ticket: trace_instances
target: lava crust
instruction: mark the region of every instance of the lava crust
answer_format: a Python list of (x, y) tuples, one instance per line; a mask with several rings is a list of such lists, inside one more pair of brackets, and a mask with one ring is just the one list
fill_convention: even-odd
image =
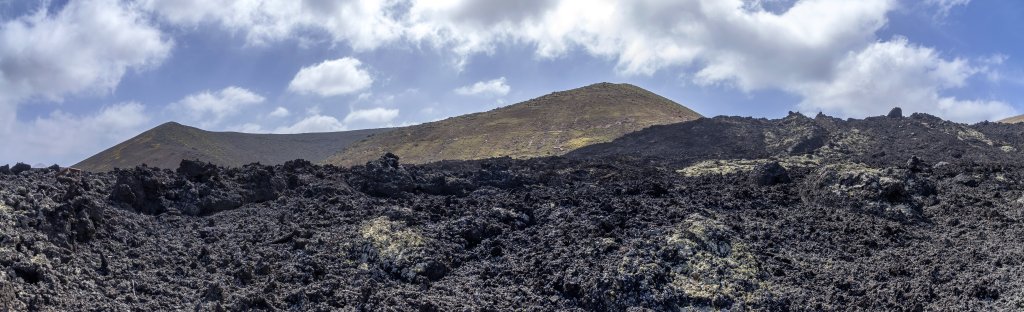
[[(1014, 146), (1012, 125), (961, 126), (918, 116), (848, 121), (791, 117), (775, 121), (717, 117), (644, 131), (650, 157), (625, 156), (607, 152), (522, 160), (503, 158), (408, 166), (391, 153), (360, 167), (344, 168), (293, 161), (281, 165), (226, 168), (185, 160), (176, 171), (146, 167), (69, 176), (47, 169), (0, 175), (0, 310), (392, 310), (445, 311), (455, 310), (594, 311), (711, 309), (764, 310), (1024, 310), (1024, 245), (1015, 243), (1024, 236), (1024, 170), (1017, 153), (1000, 146)], [(761, 140), (739, 150), (729, 147), (737, 142), (671, 148), (673, 142), (710, 142), (721, 133), (750, 134), (735, 139)], [(705, 128), (707, 138), (654, 138), (654, 134), (669, 127)], [(947, 145), (946, 152), (908, 137)]]

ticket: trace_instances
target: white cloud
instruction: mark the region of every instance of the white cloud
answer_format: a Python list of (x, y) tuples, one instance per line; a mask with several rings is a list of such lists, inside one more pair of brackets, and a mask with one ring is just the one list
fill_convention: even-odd
[(402, 25), (392, 14), (393, 10), (406, 2), (397, 0), (371, 0), (351, 1), (317, 0), (294, 1), (290, 0), (250, 0), (225, 2), (200, 0), (140, 0), (141, 7), (156, 13), (170, 23), (193, 27), (205, 22), (217, 23), (230, 30), (244, 33), (249, 43), (259, 45), (282, 40), (295, 38), (302, 39), (308, 34), (309, 29), (323, 30), (330, 39), (336, 42), (346, 42), (358, 52), (373, 49), (402, 35)]
[(353, 93), (366, 89), (373, 83), (373, 79), (362, 67), (362, 63), (354, 58), (346, 57), (340, 59), (328, 60), (318, 64), (302, 68), (295, 76), (289, 85), (288, 90), (300, 93), (311, 93), (326, 97)]
[(19, 122), (16, 126), (19, 130), (17, 135), (11, 135), (5, 139), (5, 150), (14, 151), (14, 154), (4, 153), (0, 156), (0, 162), (11, 163), (20, 161), (29, 163), (46, 162), (56, 162), (61, 165), (67, 166), (99, 152), (106, 147), (127, 139), (141, 131), (142, 127), (149, 124), (150, 118), (145, 112), (143, 105), (133, 102), (127, 102), (104, 107), (94, 114), (79, 117), (58, 110), (45, 117), (40, 117), (28, 122)]
[(925, 3), (934, 6), (938, 11), (939, 16), (942, 17), (947, 16), (952, 9), (957, 6), (965, 6), (969, 4), (971, 0), (926, 0)]
[[(618, 71), (625, 74), (650, 74), (668, 67), (698, 65), (706, 69), (701, 75), (706, 82), (732, 81), (747, 89), (756, 88), (783, 72), (790, 72), (790, 65), (797, 64), (791, 77), (826, 76), (820, 69), (853, 47), (872, 41), (874, 31), (884, 25), (886, 13), (894, 7), (893, 0), (846, 1), (842, 0), (807, 0), (797, 2), (781, 14), (769, 12), (740, 0), (648, 0), (628, 1), (602, 0), (564, 0), (560, 1), (533, 1), (534, 5), (517, 9), (519, 13), (494, 14), (487, 11), (474, 9), (478, 4), (472, 1), (413, 1), (407, 18), (409, 25), (407, 35), (411, 40), (431, 42), (436, 46), (449, 48), (463, 59), (474, 53), (489, 52), (498, 44), (516, 42), (535, 45), (537, 55), (546, 58), (560, 57), (575, 49), (581, 49), (591, 54), (616, 60)], [(748, 74), (744, 67), (756, 63), (755, 71)]]
[(170, 40), (163, 39), (160, 30), (147, 23), (144, 17), (114, 0), (71, 1), (60, 11), (52, 14), (44, 9), (0, 24), (0, 93), (4, 93), (9, 101), (16, 101), (25, 97), (40, 96), (52, 100), (59, 100), (66, 94), (87, 91), (108, 92), (116, 87), (123, 76), (130, 69), (143, 69), (159, 64), (169, 55), (172, 44)]
[(454, 90), (457, 94), (464, 95), (473, 95), (496, 96), (504, 96), (508, 94), (510, 90), (510, 86), (507, 85), (505, 76), (488, 81), (483, 81), (477, 82), (472, 85), (460, 87)]
[[(798, 0), (783, 10), (768, 11), (756, 2), (736, 0), (650, 0), (628, 1), (600, 0), (584, 1), (562, 0), (550, 5), (538, 5), (525, 10), (523, 14), (486, 18), (486, 14), (466, 9), (475, 5), (469, 2), (414, 1), (409, 14), (411, 37), (448, 48), (463, 58), (474, 53), (489, 52), (500, 43), (524, 43), (536, 45), (536, 54), (543, 58), (559, 58), (578, 48), (592, 55), (616, 60), (618, 72), (627, 75), (649, 75), (666, 69), (693, 70), (693, 81), (700, 85), (723, 85), (735, 87), (745, 92), (768, 89), (781, 90), (804, 97), (799, 106), (851, 117), (863, 117), (899, 105), (910, 111), (924, 112), (960, 121), (976, 121), (982, 118), (994, 118), (1014, 112), (1010, 106), (999, 101), (986, 101), (943, 96), (944, 91), (965, 86), (969, 77), (993, 71), (962, 59), (944, 59), (931, 49), (911, 46), (902, 38), (879, 42), (876, 33), (886, 25), (888, 13), (898, 6), (895, 0)], [(942, 8), (966, 5), (967, 1), (941, 1)], [(895, 74), (880, 69), (894, 65)], [(873, 70), (878, 69), (870, 75), (862, 75), (862, 70)]]
[[(298, 1), (246, 0), (221, 3), (197, 0), (140, 0), (132, 4), (116, 0), (71, 1), (59, 12), (41, 12), (0, 23), (0, 140), (22, 142), (25, 152), (5, 148), (0, 157), (72, 154), (73, 143), (50, 144), (48, 152), (16, 137), (13, 130), (40, 129), (56, 124), (101, 124), (102, 114), (78, 117), (59, 112), (27, 124), (15, 120), (17, 105), (32, 96), (57, 101), (70, 94), (111, 92), (128, 71), (148, 69), (165, 61), (174, 45), (136, 9), (152, 12), (169, 25), (188, 27), (217, 25), (245, 36), (249, 44), (258, 45), (294, 39), (304, 42), (344, 43), (358, 52), (394, 45), (433, 47), (462, 67), (476, 54), (493, 53), (499, 45), (531, 46), (538, 58), (556, 59), (580, 52), (615, 62), (615, 70), (621, 75), (648, 75), (667, 70), (687, 71), (697, 84), (731, 86), (743, 91), (780, 90), (802, 97), (798, 108), (852, 117), (881, 114), (894, 105), (961, 121), (995, 119), (1015, 112), (1003, 101), (949, 96), (950, 91), (967, 86), (977, 74), (998, 80), (998, 63), (944, 56), (933, 49), (912, 44), (903, 39), (880, 40), (876, 34), (887, 24), (887, 15), (899, 5), (898, 0), (800, 0), (778, 10), (765, 10), (754, 0), (596, 0), (454, 1), (396, 0), (340, 1), (316, 0)], [(375, 82), (362, 63), (352, 57), (328, 61), (300, 69), (288, 87), (290, 91), (326, 96), (364, 93)], [(216, 124), (264, 98), (240, 87), (238, 92), (204, 92), (178, 102), (203, 123)], [(292, 125), (276, 128), (273, 132), (339, 131), (352, 122), (391, 122), (399, 113), (382, 108), (352, 112), (342, 120), (315, 112)], [(506, 95), (510, 91), (503, 79), (463, 87), (459, 93)], [(941, 13), (968, 4), (969, 0), (926, 0)], [(112, 129), (136, 123), (130, 105), (110, 109), (127, 115)], [(104, 137), (104, 132), (93, 126), (80, 126), (68, 131), (82, 131), (84, 136)], [(234, 129), (265, 131), (254, 124), (242, 124)]]
[(226, 131), (230, 131), (246, 133), (266, 133), (271, 131), (263, 129), (261, 125), (254, 123), (244, 123), (238, 125), (230, 126), (225, 129)]
[[(758, 0), (602, 0), (452, 1), (400, 0), (354, 1), (350, 2), (253, 0), (236, 2), (230, 6), (217, 6), (194, 0), (183, 3), (148, 0), (146, 6), (173, 22), (189, 25), (208, 20), (245, 33), (252, 43), (308, 36), (307, 28), (324, 31), (332, 42), (347, 42), (357, 50), (373, 49), (390, 44), (426, 45), (447, 53), (461, 69), (474, 54), (493, 53), (498, 45), (509, 44), (531, 46), (539, 58), (560, 58), (577, 51), (616, 62), (615, 70), (622, 75), (651, 75), (659, 71), (674, 70), (688, 71), (696, 84), (732, 86), (742, 91), (780, 90), (804, 97), (799, 107), (820, 108), (856, 117), (879, 108), (867, 103), (878, 99), (878, 94), (890, 94), (908, 102), (908, 108), (961, 120), (969, 118), (961, 107), (987, 110), (979, 115), (994, 116), (1006, 113), (1001, 105), (974, 105), (1000, 102), (971, 99), (944, 100), (943, 92), (964, 86), (967, 78), (982, 73), (998, 79), (998, 72), (964, 60), (939, 57), (929, 48), (910, 46), (901, 39), (879, 40), (876, 33), (888, 24), (887, 15), (903, 3), (898, 0), (804, 0), (779, 2)], [(901, 72), (885, 79), (889, 84), (856, 81), (858, 66), (872, 66), (879, 49), (899, 47), (919, 63), (899, 63)], [(292, 89), (324, 95), (357, 92), (347, 83), (336, 83), (312, 74), (306, 83), (295, 82)], [(945, 14), (955, 7), (967, 5), (970, 0), (929, 0), (923, 3)], [(489, 90), (504, 94), (500, 84), (459, 87), (460, 95)], [(915, 90), (910, 94), (896, 94), (897, 89)], [(931, 57), (920, 57), (920, 51), (931, 51)], [(888, 59), (898, 61), (900, 56), (893, 54)]]
[(355, 110), (346, 115), (344, 119), (344, 123), (350, 123), (358, 121), (363, 121), (373, 123), (388, 123), (399, 115), (399, 109), (373, 108), (371, 109)]
[(989, 100), (962, 100), (951, 97), (943, 97), (938, 99), (938, 115), (945, 116), (954, 121), (967, 122), (974, 122), (983, 120), (996, 121), (1019, 114), (1017, 110), (1005, 102)]
[(347, 129), (345, 125), (334, 117), (316, 114), (309, 116), (290, 126), (282, 127), (277, 128), (273, 133), (300, 133), (323, 132), (343, 131)]
[(234, 86), (231, 86), (216, 92), (205, 91), (187, 96), (181, 100), (171, 104), (168, 108), (172, 110), (186, 112), (189, 119), (200, 124), (199, 126), (205, 128), (218, 126), (224, 118), (238, 113), (245, 107), (265, 102), (265, 98), (246, 89)]
[(268, 115), (271, 117), (280, 118), (289, 116), (290, 114), (289, 110), (283, 107), (278, 107)]
[(911, 45), (903, 37), (886, 42), (878, 42), (857, 53), (851, 53), (837, 65), (835, 78), (792, 86), (794, 92), (804, 96), (799, 108), (811, 112), (821, 111), (842, 116), (862, 116), (883, 114), (892, 107), (899, 106), (908, 111), (927, 113), (958, 121), (997, 120), (1014, 114), (1015, 110), (1006, 103), (995, 101), (964, 100), (943, 96), (940, 91), (964, 86), (968, 78), (982, 71), (962, 59), (945, 60), (932, 49)]
[(290, 125), (281, 126), (269, 131), (257, 124), (249, 123), (236, 126), (232, 128), (235, 131), (257, 133), (283, 133), (285, 134), (294, 133), (331, 132), (348, 130), (351, 123), (365, 122), (374, 123), (385, 123), (389, 122), (398, 116), (400, 110), (396, 109), (375, 108), (360, 110), (355, 110), (346, 115), (342, 121), (332, 116), (321, 114), (319, 108), (314, 106), (307, 111), (308, 115), (304, 118)]
[(27, 99), (36, 98), (51, 101), (62, 101), (65, 96), (84, 93), (105, 94), (115, 89), (125, 74), (131, 70), (141, 71), (159, 65), (169, 56), (173, 43), (130, 5), (114, 0), (70, 1), (55, 13), (47, 10), (42, 2), (38, 11), (0, 23), (0, 138), (6, 145), (0, 152), (0, 161), (55, 162), (69, 164), (95, 152), (96, 147), (116, 142), (133, 133), (148, 120), (141, 104), (125, 103), (105, 107), (94, 115), (75, 116), (60, 110), (54, 111), (47, 117), (25, 122), (16, 120), (19, 108)]

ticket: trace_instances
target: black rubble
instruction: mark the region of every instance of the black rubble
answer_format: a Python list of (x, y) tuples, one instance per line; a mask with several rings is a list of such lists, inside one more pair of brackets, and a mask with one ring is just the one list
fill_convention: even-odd
[(448, 311), (452, 310), (595, 311), (715, 309), (746, 310), (1024, 310), (1024, 228), (1024, 167), (1018, 152), (1020, 127), (988, 124), (964, 126), (917, 114), (908, 117), (850, 120), (792, 115), (781, 120), (722, 117), (648, 129), (614, 143), (561, 157), (518, 160), (505, 158), (408, 166), (393, 154), (354, 168), (321, 166), (298, 160), (279, 165), (226, 168), (186, 160), (175, 170), (140, 167), (99, 174), (33, 170), (0, 177), (0, 310), (387, 310)]

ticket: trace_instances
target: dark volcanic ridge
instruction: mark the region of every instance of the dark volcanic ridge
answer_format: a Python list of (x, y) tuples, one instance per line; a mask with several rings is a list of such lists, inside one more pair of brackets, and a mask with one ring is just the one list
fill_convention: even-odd
[(774, 120), (760, 118), (724, 116), (696, 120), (691, 122), (654, 126), (624, 136), (610, 143), (592, 145), (572, 151), (566, 156), (574, 158), (612, 157), (644, 159), (667, 166), (681, 168), (706, 160), (770, 159), (783, 160), (809, 160), (814, 163), (853, 162), (876, 166), (890, 166), (902, 163), (914, 155), (931, 163), (961, 161), (995, 163), (1021, 158), (1019, 150), (1024, 144), (1024, 128), (1014, 125), (986, 122), (973, 125), (967, 125), (944, 120), (927, 114), (915, 113), (908, 117), (889, 117), (885, 116), (844, 120), (819, 114), (813, 119), (798, 113), (790, 113), (786, 118)]
[(925, 115), (847, 120), (793, 115), (780, 120), (721, 117), (653, 128), (561, 157), (442, 162), (425, 165), (403, 165), (391, 154), (351, 169), (293, 161), (274, 166), (254, 165), (228, 169), (198, 162), (183, 161), (175, 172), (148, 167), (76, 175), (41, 169), (0, 176), (0, 309), (21, 310), (217, 310), (596, 310), (600, 311), (710, 309), (755, 310), (1018, 310), (1024, 308), (1024, 245), (1014, 243), (1024, 236), (1024, 172), (1019, 151), (1022, 127), (1002, 124), (960, 125)]

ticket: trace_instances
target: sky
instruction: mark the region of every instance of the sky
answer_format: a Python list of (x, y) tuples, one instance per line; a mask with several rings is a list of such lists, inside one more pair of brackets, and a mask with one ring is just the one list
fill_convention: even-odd
[(850, 118), (882, 115), (895, 106), (966, 123), (996, 120), (1024, 112), (1024, 1), (1010, 0), (506, 0), (235, 0), (88, 0), (56, 1), (0, 0), (0, 163), (58, 164), (68, 166), (161, 123), (174, 121), (208, 130), (271, 133), (321, 132), (410, 125), (496, 108), (554, 92), (601, 82), (631, 83), (657, 93), (707, 116), (728, 115), (780, 118), (790, 111)]

